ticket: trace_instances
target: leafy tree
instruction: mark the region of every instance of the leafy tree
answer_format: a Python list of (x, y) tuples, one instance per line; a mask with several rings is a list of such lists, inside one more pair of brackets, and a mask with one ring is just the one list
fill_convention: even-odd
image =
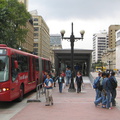
[(30, 18), (31, 17), (29, 13), (27, 11), (24, 5), (25, 4), (20, 3), (16, 0), (0, 0), (0, 44), (5, 44), (9, 46), (9, 47), (18, 48), (19, 44), (20, 43), (21, 43), (25, 42), (25, 38), (28, 30), (24, 27), (26, 27), (26, 23)]

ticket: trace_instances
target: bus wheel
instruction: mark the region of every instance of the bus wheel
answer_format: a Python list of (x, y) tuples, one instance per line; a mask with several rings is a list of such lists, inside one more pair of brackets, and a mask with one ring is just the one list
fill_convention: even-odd
[(23, 85), (21, 85), (20, 88), (20, 95), (18, 99), (19, 103), (20, 102), (23, 100), (24, 90)]

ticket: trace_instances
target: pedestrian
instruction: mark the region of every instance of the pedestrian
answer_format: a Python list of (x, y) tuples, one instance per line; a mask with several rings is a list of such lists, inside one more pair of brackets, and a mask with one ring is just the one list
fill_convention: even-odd
[(54, 71), (55, 70), (52, 70), (51, 75), (52, 78), (54, 82), (54, 87), (56, 87), (55, 75), (56, 75)]
[(99, 92), (100, 90), (100, 97), (95, 100), (94, 102), (95, 106), (98, 106), (101, 102), (102, 104), (102, 102), (104, 98), (102, 97), (104, 97), (102, 93), (102, 83), (104, 79), (105, 77), (106, 79), (106, 73), (104, 72), (103, 71), (102, 76), (99, 80), (99, 82), (98, 87), (97, 85)]
[(111, 98), (110, 85), (109, 83), (110, 73), (106, 73), (106, 76), (102, 82), (103, 89), (102, 92), (102, 108), (109, 108), (110, 110), (111, 106), (110, 103), (111, 105)]
[(101, 97), (101, 92), (98, 88), (97, 85), (102, 75), (102, 73), (100, 71), (98, 74), (98, 78), (97, 76), (95, 80), (94, 79), (93, 87), (95, 89), (96, 93), (95, 101), (96, 100), (100, 97)]
[(66, 77), (66, 86), (70, 85), (69, 84), (69, 83), (71, 76), (71, 70), (68, 68), (66, 68), (66, 73), (65, 71)]
[(110, 78), (110, 82), (112, 86), (111, 88), (112, 100), (111, 98), (112, 106), (116, 106), (116, 100), (115, 100), (117, 92), (116, 90), (117, 86), (117, 81), (115, 76), (115, 72), (112, 72)]
[(46, 102), (45, 106), (50, 106), (50, 104), (53, 105), (53, 99), (52, 95), (53, 83), (53, 79), (52, 79), (50, 74), (47, 74), (47, 77), (44, 82), (44, 86), (46, 89)]
[(61, 73), (64, 78), (65, 76), (65, 74), (63, 70)]
[[(44, 72), (43, 81), (43, 87), (44, 85), (44, 83), (47, 77), (48, 72), (46, 71)], [(46, 88), (45, 86), (44, 89), (43, 93), (46, 93)]]
[(77, 93), (81, 92), (81, 86), (83, 82), (83, 80), (81, 72), (77, 72), (76, 80), (77, 86)]
[(62, 93), (63, 84), (64, 82), (64, 78), (61, 72), (60, 74), (57, 78), (56, 80), (58, 80), (59, 88), (59, 92)]

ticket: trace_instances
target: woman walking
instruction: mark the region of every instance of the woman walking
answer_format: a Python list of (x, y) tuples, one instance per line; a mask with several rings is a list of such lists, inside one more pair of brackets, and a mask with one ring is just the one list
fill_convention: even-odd
[(81, 72), (77, 72), (76, 80), (77, 86), (77, 93), (81, 92), (81, 86), (83, 82), (82, 76)]
[(63, 84), (64, 82), (64, 78), (61, 72), (60, 74), (57, 78), (56, 80), (58, 80), (59, 88), (59, 92), (62, 93)]

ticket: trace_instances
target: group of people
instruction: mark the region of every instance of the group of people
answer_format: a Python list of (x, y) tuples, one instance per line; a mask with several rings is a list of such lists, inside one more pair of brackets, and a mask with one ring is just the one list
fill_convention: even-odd
[[(62, 93), (63, 85), (63, 83), (64, 85), (65, 83), (67, 87), (70, 83), (71, 75), (71, 70), (68, 68), (67, 67), (65, 73), (62, 71), (59, 75), (55, 77), (55, 73), (53, 72), (50, 73), (46, 72), (44, 74), (44, 80), (43, 78), (44, 82), (44, 90), (46, 98), (46, 106), (48, 106), (53, 105), (53, 101), (52, 92), (53, 86), (56, 87), (56, 81), (58, 81), (59, 87), (59, 92)], [(82, 76), (80, 72), (77, 72), (76, 79), (77, 89), (77, 93), (81, 92), (81, 86), (83, 82)], [(66, 83), (65, 82), (64, 76), (65, 78), (66, 76)]]
[(116, 95), (117, 81), (115, 76), (115, 72), (109, 73), (102, 72), (104, 73), (99, 72), (98, 75), (94, 81), (93, 88), (95, 89), (96, 93), (95, 101), (94, 102), (95, 106), (99, 106), (101, 103), (102, 108), (112, 109), (112, 106), (116, 106), (116, 102), (115, 98), (116, 100)]

